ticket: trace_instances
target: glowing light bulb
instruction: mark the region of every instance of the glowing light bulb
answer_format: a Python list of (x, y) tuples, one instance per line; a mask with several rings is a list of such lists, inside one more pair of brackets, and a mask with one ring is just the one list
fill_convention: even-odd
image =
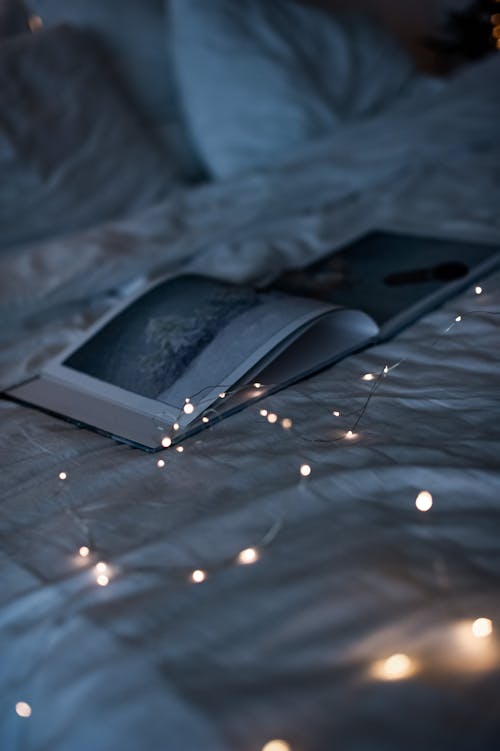
[(184, 405), (183, 410), (185, 414), (192, 414), (194, 411), (194, 405), (189, 402)]
[(103, 587), (108, 585), (109, 581), (109, 577), (105, 574), (101, 574), (97, 577), (96, 581), (98, 585)]
[(264, 409), (261, 409), (259, 412), (259, 413), (261, 416), (266, 417), (268, 414), (268, 410)]
[(376, 377), (375, 374), (371, 373), (367, 373), (362, 376), (362, 380), (367, 381), (371, 381), (375, 380)]
[(165, 461), (163, 459), (159, 459), (156, 463), (158, 468), (164, 468), (165, 466)]
[(384, 374), (387, 375), (389, 371), (389, 369), (388, 365), (385, 365), (383, 371)]
[(253, 384), (254, 388), (259, 389), (263, 386), (262, 385), (260, 382), (256, 382), (254, 383)]
[(285, 429), (290, 429), (292, 426), (292, 420), (289, 418), (284, 418), (281, 422), (282, 427)]
[(209, 418), (205, 416), (202, 418), (202, 422), (204, 423), (208, 423), (209, 422)]
[(336, 410), (335, 409), (332, 413), (333, 416), (338, 417), (341, 415), (340, 411)]
[(412, 662), (406, 654), (399, 653), (391, 656), (384, 661), (382, 673), (386, 680), (401, 680), (408, 676), (412, 670)]
[(85, 558), (89, 556), (90, 552), (90, 550), (88, 546), (81, 546), (79, 549), (79, 555), (83, 558)]
[(172, 439), (166, 436), (162, 438), (161, 445), (165, 448), (170, 447), (172, 443)]
[(220, 392), (222, 393), (218, 393), (220, 394), (218, 395), (220, 399), (224, 399), (226, 395), (226, 392)]
[(200, 583), (206, 580), (206, 572), (202, 570), (198, 569), (192, 572), (190, 577), (192, 582), (195, 583)]
[(306, 464), (302, 464), (300, 467), (300, 472), (301, 476), (306, 477), (310, 476), (312, 470), (311, 469), (310, 465)]
[(174, 431), (178, 431), (180, 427), (179, 423), (178, 422), (174, 422), (172, 428), (173, 426)]
[(252, 564), (258, 560), (259, 556), (258, 551), (254, 548), (247, 548), (238, 553), (237, 561), (239, 564), (246, 565)]
[(482, 294), (483, 290), (481, 286), (477, 285), (474, 289), (476, 295), (478, 295)]
[(283, 740), (279, 739), (275, 739), (270, 741), (265, 744), (261, 751), (292, 751), (290, 744)]
[(455, 318), (455, 321), (458, 322), (462, 321), (462, 317), (461, 315), (457, 315)]
[(345, 439), (349, 440), (353, 440), (357, 438), (358, 434), (352, 431), (353, 430), (348, 430), (345, 434)]
[(272, 424), (276, 423), (278, 420), (278, 415), (274, 413), (269, 413), (267, 416), (267, 421)]
[(415, 504), (417, 509), (422, 512), (426, 512), (432, 508), (433, 502), (433, 498), (430, 492), (424, 490), (419, 492), (416, 499)]
[(65, 480), (67, 479), (67, 473), (63, 471), (61, 471), (58, 476), (60, 480), (64, 481)]
[(101, 561), (97, 563), (95, 567), (95, 571), (98, 573), (104, 573), (107, 571), (108, 567), (106, 563)]
[(28, 718), (31, 716), (32, 712), (31, 706), (26, 702), (20, 701), (16, 703), (15, 708), (16, 714), (20, 717), (24, 718)]
[(475, 620), (472, 624), (471, 628), (473, 635), (477, 638), (484, 638), (490, 636), (493, 630), (493, 625), (491, 619), (482, 617)]

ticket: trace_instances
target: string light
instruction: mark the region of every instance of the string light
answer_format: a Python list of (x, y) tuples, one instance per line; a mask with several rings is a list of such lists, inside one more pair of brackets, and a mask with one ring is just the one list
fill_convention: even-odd
[(205, 416), (201, 418), (203, 423), (207, 423), (209, 422), (209, 418)]
[(483, 290), (481, 286), (479, 286), (479, 285), (475, 287), (474, 291), (476, 295), (478, 295), (482, 294)]
[(426, 512), (430, 510), (433, 504), (433, 498), (430, 492), (424, 490), (419, 492), (416, 498), (415, 503), (417, 509), (422, 512)]
[(173, 427), (172, 425), (174, 431), (178, 431), (180, 427), (180, 424), (177, 422), (173, 423)]
[(282, 427), (285, 429), (290, 429), (292, 426), (292, 420), (289, 418), (283, 418), (281, 422)]
[(340, 417), (341, 413), (340, 411), (336, 410), (335, 409), (332, 413), (333, 416), (336, 417)]
[(172, 442), (171, 438), (167, 436), (166, 436), (162, 438), (161, 445), (165, 448), (167, 448), (171, 446)]
[(32, 713), (32, 709), (30, 705), (24, 701), (20, 701), (16, 703), (15, 708), (16, 714), (20, 717), (25, 718), (29, 718)]
[(269, 413), (267, 416), (267, 421), (272, 424), (276, 423), (278, 420), (278, 415), (274, 413)]
[(88, 546), (81, 546), (79, 549), (79, 555), (83, 558), (85, 558), (89, 556), (90, 552), (90, 550)]
[(473, 622), (471, 628), (473, 635), (477, 638), (485, 638), (491, 635), (493, 629), (493, 625), (491, 619), (483, 617), (480, 617)]
[(345, 439), (350, 440), (355, 440), (358, 436), (359, 435), (351, 430), (348, 430), (345, 434)]
[(183, 410), (185, 414), (192, 414), (194, 411), (194, 405), (189, 402), (188, 402), (184, 405)]
[(261, 416), (266, 417), (268, 414), (268, 410), (264, 409), (261, 409), (259, 412), (259, 413)]
[(254, 388), (259, 389), (262, 387), (262, 384), (258, 382), (254, 382), (256, 383), (253, 383)]
[(102, 574), (98, 576), (96, 580), (98, 585), (103, 587), (108, 585), (109, 581), (109, 577), (106, 575)]
[(195, 569), (191, 574), (190, 578), (193, 583), (202, 583), (206, 578), (206, 572), (200, 569)]
[(65, 480), (67, 479), (67, 473), (63, 471), (61, 471), (58, 476), (60, 480), (64, 481)]
[(292, 751), (290, 744), (283, 740), (279, 739), (275, 739), (266, 743), (262, 749), (262, 751)]
[(165, 467), (165, 461), (163, 459), (159, 459), (156, 464), (157, 464), (157, 467), (160, 468), (160, 469)]
[(398, 653), (392, 655), (388, 658), (380, 663), (376, 663), (374, 667), (374, 675), (380, 679), (393, 681), (405, 679), (415, 672), (415, 666), (411, 659), (405, 653)]
[(220, 392), (222, 393), (218, 393), (220, 394), (218, 395), (220, 399), (224, 399), (226, 395), (226, 392)]
[(462, 317), (461, 315), (457, 315), (455, 318), (456, 323), (457, 322), (461, 322), (462, 321)]
[(301, 476), (306, 477), (310, 476), (312, 470), (311, 469), (310, 465), (306, 464), (302, 464), (300, 467), (300, 472)]
[(367, 373), (363, 375), (361, 379), (364, 381), (372, 381), (376, 379), (376, 378), (375, 374), (371, 373)]
[(239, 553), (237, 557), (237, 563), (243, 565), (247, 565), (255, 563), (259, 558), (258, 551), (254, 548), (246, 548)]
[(96, 564), (95, 569), (96, 573), (101, 574), (106, 573), (108, 569), (108, 568), (107, 564), (101, 561)]
[(184, 447), (182, 446), (177, 446), (176, 449), (177, 452), (182, 453), (184, 451)]
[(387, 375), (389, 372), (389, 366), (387, 365), (385, 365), (383, 371), (384, 375)]

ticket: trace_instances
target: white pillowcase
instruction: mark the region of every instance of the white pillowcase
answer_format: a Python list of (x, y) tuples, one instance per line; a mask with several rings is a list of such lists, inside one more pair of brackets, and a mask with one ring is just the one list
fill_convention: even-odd
[(384, 30), (364, 18), (347, 14), (333, 14), (284, 0), (171, 0), (171, 42), (184, 111), (192, 137), (208, 170), (215, 176), (224, 177), (284, 159), (299, 146), (318, 137), (331, 134), (344, 123), (373, 115), (388, 106), (409, 87), (414, 77), (414, 70), (407, 56)]

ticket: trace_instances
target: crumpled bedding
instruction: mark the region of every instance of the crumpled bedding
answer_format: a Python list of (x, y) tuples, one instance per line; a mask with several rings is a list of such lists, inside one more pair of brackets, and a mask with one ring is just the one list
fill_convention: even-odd
[[(498, 338), (500, 331), (500, 272), (480, 281), (482, 294), (471, 289), (424, 318), (386, 344), (361, 353), (242, 412), (186, 442), (183, 453), (164, 451), (165, 468), (157, 468), (157, 458), (11, 402), (0, 400), (0, 551), (2, 578), (0, 597), (0, 734), (2, 751), (136, 751), (254, 751), (273, 738), (284, 738), (294, 751), (495, 750), (500, 734), (498, 711), (500, 641), (498, 525), (500, 521)], [(305, 264), (373, 227), (500, 239), (499, 144), (494, 142), (498, 102), (487, 93), (497, 60), (480, 64), (461, 79), (469, 95), (442, 89), (435, 107), (416, 124), (403, 108), (395, 120), (385, 119), (307, 148), (281, 167), (176, 193), (150, 209), (72, 236), (7, 251), (0, 256), (1, 382), (4, 387), (31, 375), (144, 276), (182, 267), (237, 281), (264, 282), (284, 269)], [(377, 663), (396, 653), (408, 654), (412, 673), (403, 680), (383, 680)], [(493, 620), (493, 635), (483, 639), (473, 637), (470, 623), (481, 615)], [(434, 505), (428, 513), (417, 512), (414, 499), (423, 488), (433, 493)], [(265, 421), (261, 407), (293, 420), (291, 431)], [(99, 560), (108, 563), (109, 585), (98, 587), (93, 567)], [(255, 546), (261, 557), (252, 565), (236, 565), (237, 554)], [(32, 715), (24, 720), (14, 711), (21, 700), (30, 704)], [(205, 582), (194, 585), (188, 577), (195, 568), (207, 571)], [(360, 378), (366, 373), (382, 374), (386, 365), (389, 372), (374, 383)], [(92, 550), (88, 560), (77, 555), (82, 544)], [(308, 478), (298, 472), (304, 462), (313, 470)]]

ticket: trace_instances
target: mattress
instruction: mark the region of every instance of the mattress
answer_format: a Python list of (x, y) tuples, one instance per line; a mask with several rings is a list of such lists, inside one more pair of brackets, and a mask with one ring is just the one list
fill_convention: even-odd
[[(136, 751), (259, 751), (275, 738), (294, 751), (394, 751), (419, 749), (490, 750), (498, 747), (499, 724), (500, 428), (498, 340), (500, 332), (500, 273), (495, 273), (413, 325), (390, 342), (355, 355), (186, 441), (181, 451), (152, 456), (7, 400), (1, 400), (0, 611), (0, 734), (2, 751)], [(500, 240), (497, 152), (453, 143), (403, 151), (381, 128), (372, 132), (372, 154), (351, 152), (332, 138), (306, 148), (281, 167), (177, 192), (153, 207), (79, 233), (5, 252), (0, 257), (2, 388), (29, 377), (145, 277), (176, 270), (200, 271), (221, 278), (263, 284), (286, 268), (303, 266), (369, 229), (394, 229), (459, 238)], [(415, 504), (422, 490), (432, 495), (432, 508), (421, 512)], [(279, 415), (271, 424), (260, 409)]]

